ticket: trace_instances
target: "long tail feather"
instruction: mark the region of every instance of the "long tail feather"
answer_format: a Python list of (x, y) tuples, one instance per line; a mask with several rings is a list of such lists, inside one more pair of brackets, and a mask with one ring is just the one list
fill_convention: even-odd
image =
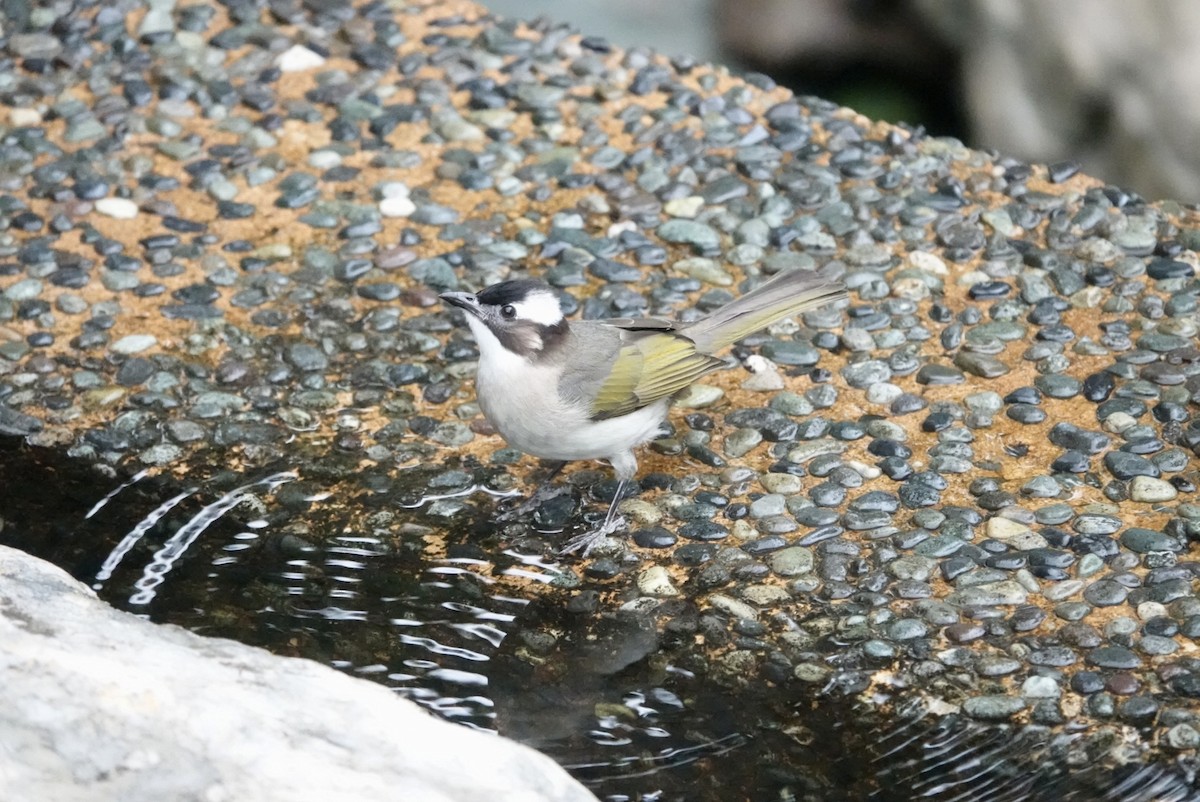
[(802, 270), (791, 270), (778, 275), (757, 288), (716, 310), (706, 317), (687, 326), (681, 332), (694, 341), (698, 351), (711, 354), (782, 319), (845, 297), (846, 291), (841, 283), (817, 272)]

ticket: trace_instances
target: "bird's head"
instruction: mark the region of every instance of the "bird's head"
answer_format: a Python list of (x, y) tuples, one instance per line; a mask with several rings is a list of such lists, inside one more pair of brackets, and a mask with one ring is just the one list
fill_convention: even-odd
[(532, 359), (560, 340), (567, 332), (568, 327), (557, 296), (548, 285), (539, 281), (523, 279), (502, 282), (491, 286), (476, 294), (461, 292), (441, 293), (440, 298), (448, 304), (463, 309), (482, 354), (486, 355), (490, 348), (499, 347), (519, 356)]

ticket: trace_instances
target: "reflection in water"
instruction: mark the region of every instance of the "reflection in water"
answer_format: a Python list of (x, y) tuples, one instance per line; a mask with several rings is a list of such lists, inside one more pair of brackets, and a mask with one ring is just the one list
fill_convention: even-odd
[[(95, 582), (92, 587), (98, 591), (103, 587), (104, 582), (111, 578), (113, 572), (132, 548), (139, 543), (143, 536), (180, 503), (194, 494), (198, 488), (191, 487), (167, 500), (149, 514), (128, 532), (110, 553), (97, 573)], [(94, 507), (88, 518), (101, 508), (103, 504), (113, 497), (117, 491), (113, 491)], [(132, 481), (121, 486), (118, 491), (133, 484)], [(144, 477), (145, 471), (138, 475)]]
[(114, 489), (105, 495), (98, 501), (92, 507), (85, 515), (85, 519), (90, 519), (95, 515), (110, 501), (122, 491), (130, 487), (145, 478), (149, 475), (149, 469), (142, 469), (134, 474), (128, 481), (120, 484)]
[(259, 481), (244, 485), (227, 493), (215, 502), (206, 506), (173, 534), (154, 555), (151, 563), (144, 568), (142, 577), (134, 584), (137, 591), (128, 599), (131, 605), (145, 605), (150, 603), (156, 594), (155, 590), (163, 581), (176, 562), (200, 536), (207, 529), (245, 499), (253, 489), (264, 488), (269, 492), (278, 486), (297, 479), (296, 473), (287, 472), (273, 475)]
[[(600, 762), (564, 764), (565, 768), (578, 775), (586, 775), (592, 785), (615, 780), (654, 776), (663, 771), (693, 763), (702, 759), (717, 757), (748, 744), (750, 740), (737, 732), (720, 738), (690, 746), (664, 748), (654, 753), (626, 754)], [(597, 745), (624, 746), (633, 743), (633, 739), (628, 737), (614, 737), (602, 729), (590, 733)], [(656, 728), (645, 728), (642, 733), (650, 736), (669, 737), (669, 732)], [(613, 724), (609, 718), (602, 722), (607, 725)]]
[[(420, 499), (365, 489), (365, 483), (318, 480), (291, 470), (273, 470), (258, 476), (190, 471), (186, 484), (142, 470), (113, 489), (96, 486), (96, 474), (79, 465), (52, 465), (41, 478), (0, 448), (0, 481), (15, 481), (3, 514), (12, 525), (4, 531), (6, 541), (43, 556), (88, 580), (113, 604), (157, 621), (179, 624), (204, 635), (229, 637), (286, 655), (307, 657), (382, 684), (444, 718), (481, 730), (498, 730), (538, 745), (608, 799), (714, 799), (713, 793), (693, 794), (699, 780), (714, 773), (711, 762), (748, 742), (730, 716), (697, 693), (704, 683), (686, 668), (638, 658), (653, 642), (642, 633), (621, 631), (610, 654), (607, 646), (578, 664), (563, 660), (556, 648), (571, 648), (572, 623), (531, 602), (543, 593), (520, 590), (522, 584), (571, 589), (583, 581), (541, 544), (497, 536), (494, 492), (478, 479), (459, 492)], [(547, 677), (529, 676), (528, 667), (542, 663), (553, 669)], [(459, 505), (452, 517), (444, 515), (447, 500)], [(63, 498), (49, 498), (47, 487), (63, 492)], [(724, 760), (717, 773), (738, 769)]]

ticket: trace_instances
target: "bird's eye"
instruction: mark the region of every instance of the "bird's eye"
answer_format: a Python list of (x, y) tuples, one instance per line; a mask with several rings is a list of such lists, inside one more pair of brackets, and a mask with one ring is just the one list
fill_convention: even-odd
[(516, 315), (516, 310), (514, 306), (510, 304), (503, 306), (500, 311), (503, 318), (508, 319), (513, 319)]

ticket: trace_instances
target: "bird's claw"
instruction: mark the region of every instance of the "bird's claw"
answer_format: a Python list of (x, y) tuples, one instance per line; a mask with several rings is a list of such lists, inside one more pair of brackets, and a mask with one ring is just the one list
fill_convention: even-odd
[(607, 521), (597, 528), (571, 538), (559, 549), (558, 554), (564, 556), (569, 555), (578, 551), (581, 557), (585, 557), (602, 541), (610, 535), (618, 531), (626, 525), (624, 517), (619, 516)]

